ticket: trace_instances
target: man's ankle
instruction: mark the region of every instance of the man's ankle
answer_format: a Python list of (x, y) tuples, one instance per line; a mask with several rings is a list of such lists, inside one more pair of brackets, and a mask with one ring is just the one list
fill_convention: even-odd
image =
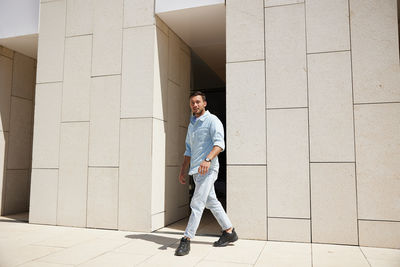
[(227, 233), (232, 233), (233, 229), (233, 227), (230, 228), (225, 230)]

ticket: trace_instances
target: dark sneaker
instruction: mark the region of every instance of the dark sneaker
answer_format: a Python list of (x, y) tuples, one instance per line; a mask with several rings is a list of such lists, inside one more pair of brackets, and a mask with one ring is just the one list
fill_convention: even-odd
[(188, 254), (190, 250), (190, 240), (183, 237), (182, 237), (180, 241), (180, 243), (178, 247), (175, 252), (175, 255), (178, 256), (183, 256)]
[(214, 242), (214, 247), (223, 247), (228, 245), (229, 243), (234, 242), (238, 240), (238, 237), (236, 233), (234, 228), (233, 227), (232, 233), (228, 233), (227, 231), (223, 231), (221, 236), (218, 241)]

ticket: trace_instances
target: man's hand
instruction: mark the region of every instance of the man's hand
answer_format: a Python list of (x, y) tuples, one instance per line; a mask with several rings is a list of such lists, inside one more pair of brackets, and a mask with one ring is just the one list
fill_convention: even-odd
[(181, 171), (179, 175), (179, 182), (182, 184), (186, 184), (185, 174)]
[(208, 162), (204, 160), (200, 165), (198, 169), (198, 172), (202, 175), (206, 174), (208, 171), (211, 164), (211, 162)]
[(180, 173), (178, 177), (180, 183), (182, 184), (186, 184), (186, 180), (185, 177), (186, 171), (190, 163), (190, 157), (188, 156), (184, 156), (184, 160), (181, 168)]

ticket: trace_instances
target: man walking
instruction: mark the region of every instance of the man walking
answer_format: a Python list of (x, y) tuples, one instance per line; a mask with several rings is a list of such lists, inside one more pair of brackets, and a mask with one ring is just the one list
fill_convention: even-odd
[(219, 169), (218, 154), (223, 151), (225, 147), (224, 138), (224, 131), (222, 123), (216, 116), (205, 110), (207, 104), (205, 95), (198, 91), (190, 95), (190, 105), (192, 114), (186, 137), (186, 149), (184, 155), (184, 159), (179, 176), (179, 180), (181, 184), (185, 184), (185, 174), (190, 164), (189, 175), (192, 175), (196, 186), (190, 205), (192, 211), (189, 220), (187, 227), (178, 247), (174, 255), (181, 256), (188, 254), (190, 250), (190, 241), (194, 236), (199, 225), (204, 208), (209, 208), (220, 225), (223, 231), (221, 236), (218, 241), (214, 242), (215, 247), (227, 246), (231, 242), (235, 242), (238, 238), (232, 224), (215, 194), (214, 183), (217, 179)]

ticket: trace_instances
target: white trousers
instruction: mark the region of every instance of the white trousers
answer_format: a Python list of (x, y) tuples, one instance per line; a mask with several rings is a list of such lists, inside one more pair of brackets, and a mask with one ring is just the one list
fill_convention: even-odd
[(198, 174), (194, 174), (193, 177), (195, 184), (195, 189), (190, 205), (192, 211), (184, 235), (190, 239), (194, 238), (196, 232), (200, 222), (204, 208), (209, 208), (223, 230), (231, 228), (232, 224), (218, 199), (217, 199), (214, 187), (214, 184), (218, 176), (218, 172), (213, 170), (209, 170), (205, 175)]

